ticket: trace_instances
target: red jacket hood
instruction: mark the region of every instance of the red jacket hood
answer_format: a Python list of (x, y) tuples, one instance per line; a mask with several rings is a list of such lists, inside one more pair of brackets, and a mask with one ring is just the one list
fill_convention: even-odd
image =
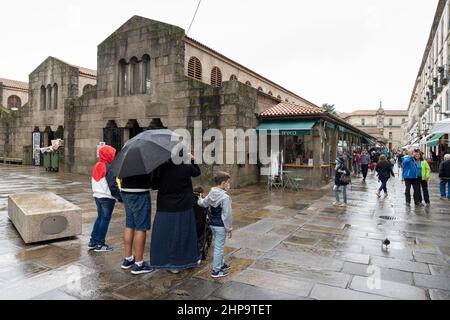
[(99, 150), (99, 157), (100, 161), (105, 162), (111, 164), (113, 161), (115, 157), (116, 151), (116, 149), (108, 145), (106, 145)]

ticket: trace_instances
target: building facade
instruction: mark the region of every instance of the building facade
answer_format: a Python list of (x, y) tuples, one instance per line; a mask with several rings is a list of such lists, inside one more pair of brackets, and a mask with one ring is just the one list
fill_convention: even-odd
[[(34, 151), (37, 145), (47, 146), (52, 138), (63, 137), (65, 144), (60, 166), (63, 171), (88, 174), (96, 161), (97, 147), (102, 141), (120, 150), (126, 141), (157, 123), (172, 130), (181, 128), (186, 129), (194, 136), (195, 121), (201, 121), (203, 132), (210, 128), (220, 129), (225, 137), (225, 129), (255, 129), (259, 123), (258, 114), (283, 102), (305, 107), (320, 108), (312, 103), (191, 38), (186, 36), (184, 30), (178, 27), (135, 15), (100, 44), (97, 52), (97, 71), (76, 67), (55, 58), (50, 57), (30, 74), (30, 101), (15, 114), (3, 114), (0, 123), (0, 130), (6, 133), (0, 143), (5, 146), (4, 156), (31, 159), (37, 165), (40, 161), (38, 154)], [(218, 160), (215, 164), (202, 166), (202, 183), (210, 183), (213, 172), (224, 169), (232, 174), (234, 187), (242, 186), (260, 181), (260, 167), (255, 164), (238, 164), (228, 165)], [(225, 151), (236, 154), (245, 153), (245, 159), (249, 158), (249, 148), (240, 151), (235, 144), (234, 149)], [(211, 142), (204, 141), (203, 149)], [(316, 166), (322, 165), (319, 161)]]
[(408, 110), (384, 110), (381, 104), (378, 110), (358, 110), (351, 113), (343, 113), (339, 116), (352, 125), (375, 137), (378, 141), (382, 143), (391, 150), (399, 148), (402, 146), (403, 136), (403, 128), (408, 120)]
[(0, 106), (9, 110), (13, 109), (20, 108), (28, 102), (28, 83), (9, 79), (0, 78)]
[(448, 151), (448, 135), (440, 136), (436, 144), (436, 139), (431, 139), (429, 132), (434, 123), (450, 116), (449, 84), (450, 68), (450, 1), (446, 0), (439, 0), (429, 37), (415, 83), (409, 104), (408, 111), (408, 122), (404, 129), (404, 136), (403, 145), (407, 147), (410, 146), (419, 147), (429, 155), (430, 151), (435, 151), (439, 156)]

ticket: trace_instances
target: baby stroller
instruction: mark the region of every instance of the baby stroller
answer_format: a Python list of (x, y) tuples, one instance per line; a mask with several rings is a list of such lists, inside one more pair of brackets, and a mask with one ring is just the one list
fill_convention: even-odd
[(203, 208), (198, 206), (197, 202), (201, 192), (196, 191), (198, 192), (194, 192), (194, 209), (197, 229), (198, 245), (199, 252), (201, 260), (206, 260), (208, 253), (209, 247), (211, 246), (212, 240), (213, 235), (212, 234), (211, 228), (209, 228), (209, 218), (210, 208)]

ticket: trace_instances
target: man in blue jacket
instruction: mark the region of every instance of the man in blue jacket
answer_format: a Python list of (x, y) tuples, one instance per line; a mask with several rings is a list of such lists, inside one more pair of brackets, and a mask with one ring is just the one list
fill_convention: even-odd
[(404, 156), (402, 160), (402, 173), (403, 179), (405, 183), (405, 189), (406, 205), (410, 207), (411, 199), (410, 191), (412, 185), (413, 189), (413, 193), (414, 201), (416, 206), (420, 206), (421, 202), (419, 180), (419, 172), (414, 156), (416, 151), (414, 149), (410, 149), (407, 156)]

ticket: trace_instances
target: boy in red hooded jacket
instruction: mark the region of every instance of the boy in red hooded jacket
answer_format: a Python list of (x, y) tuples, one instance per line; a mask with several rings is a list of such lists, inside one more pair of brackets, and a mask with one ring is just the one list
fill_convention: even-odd
[(92, 189), (96, 204), (98, 213), (98, 216), (94, 225), (90, 241), (87, 248), (96, 252), (105, 252), (112, 251), (112, 247), (105, 244), (105, 240), (111, 218), (115, 205), (116, 199), (121, 202), (121, 198), (120, 193), (115, 176), (111, 170), (111, 164), (115, 157), (116, 151), (113, 147), (106, 145), (99, 150), (99, 161), (94, 165), (92, 173)]

